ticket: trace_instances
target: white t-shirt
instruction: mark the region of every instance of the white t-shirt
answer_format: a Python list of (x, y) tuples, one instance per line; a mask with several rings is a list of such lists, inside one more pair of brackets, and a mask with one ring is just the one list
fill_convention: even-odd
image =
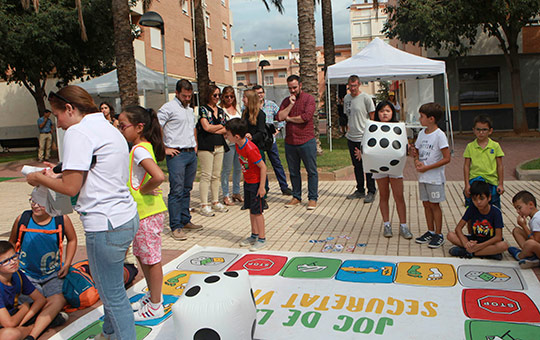
[(347, 139), (353, 142), (361, 142), (366, 125), (367, 120), (370, 119), (369, 113), (375, 111), (375, 106), (369, 95), (365, 93), (361, 93), (355, 97), (348, 93), (344, 98), (344, 112), (348, 118), (348, 131), (346, 134)]
[(531, 232), (540, 232), (540, 211), (539, 211), (530, 219), (529, 224), (529, 226), (531, 230)]
[[(430, 165), (436, 163), (442, 159), (443, 157), (441, 149), (448, 148), (448, 142), (445, 133), (438, 128), (431, 133), (426, 134), (424, 128), (419, 134), (415, 146), (418, 150), (419, 156), (419, 160), (426, 165)], [(421, 183), (434, 184), (441, 184), (445, 183), (445, 166), (440, 166), (442, 167), (435, 168), (419, 174), (419, 179), (417, 180)]]
[(153, 159), (149, 151), (142, 147), (138, 147), (133, 150), (133, 162), (132, 181), (134, 188), (138, 188), (142, 182), (146, 173), (146, 171), (140, 164), (143, 160), (148, 159)]
[(63, 171), (68, 170), (85, 171), (86, 175), (80, 191), (75, 210), (79, 213), (85, 232), (95, 232), (108, 230), (108, 221), (115, 228), (124, 224), (133, 218), (137, 213), (137, 207), (126, 185), (129, 175), (129, 156), (127, 143), (121, 133), (106, 120), (101, 112), (85, 115), (81, 122), (68, 128), (64, 135)]

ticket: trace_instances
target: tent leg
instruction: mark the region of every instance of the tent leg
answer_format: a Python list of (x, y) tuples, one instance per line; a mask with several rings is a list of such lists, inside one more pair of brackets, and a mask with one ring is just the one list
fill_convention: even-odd
[(451, 112), (450, 107), (449, 92), (448, 79), (446, 71), (444, 74), (444, 84), (445, 102), (446, 120), (446, 124), (447, 134), (450, 138), (451, 154), (453, 154), (455, 148), (453, 134), (453, 130)]
[(329, 148), (331, 152), (333, 150), (332, 131), (332, 124), (331, 107), (331, 103), (330, 84), (328, 80), (327, 81), (327, 92), (326, 90), (327, 96), (326, 104), (327, 112), (327, 137), (329, 141)]

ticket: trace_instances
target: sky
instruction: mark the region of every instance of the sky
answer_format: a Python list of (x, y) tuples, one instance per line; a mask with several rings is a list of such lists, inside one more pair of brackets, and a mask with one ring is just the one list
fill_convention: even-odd
[[(282, 0), (285, 10), (282, 16), (273, 6), (268, 13), (262, 0), (230, 0), (230, 9), (233, 15), (232, 37), (235, 43), (235, 52), (239, 51), (240, 47), (244, 46), (244, 51), (263, 50), (267, 49), (269, 44), (274, 49), (288, 48), (290, 39), (294, 41), (296, 47), (298, 48), (297, 4), (296, 0)], [(350, 0), (332, 0), (334, 39), (334, 44), (350, 44), (349, 11), (347, 7), (354, 1)], [(315, 26), (318, 46), (323, 44), (322, 31), (321, 6), (317, 3), (315, 13)]]

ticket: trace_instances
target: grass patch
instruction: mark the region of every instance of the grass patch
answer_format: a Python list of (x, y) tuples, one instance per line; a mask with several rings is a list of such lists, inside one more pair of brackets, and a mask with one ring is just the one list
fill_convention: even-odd
[[(343, 168), (352, 164), (351, 161), (347, 144), (347, 139), (343, 138), (333, 140), (333, 150), (331, 153), (329, 149), (329, 144), (326, 136), (320, 136), (321, 145), (324, 151), (323, 155), (319, 156), (317, 159), (317, 163), (319, 171), (326, 172), (331, 172)], [(284, 139), (278, 139), (277, 143), (280, 156), (284, 169), (288, 170), (285, 154), (284, 145)], [(164, 173), (168, 173), (165, 159), (158, 164)], [(200, 169), (200, 162), (198, 165), (198, 174)]]
[(538, 159), (532, 160), (526, 163), (521, 166), (521, 169), (526, 170), (539, 170), (540, 168), (540, 158)]
[(36, 152), (34, 151), (29, 151), (27, 152), (8, 152), (0, 153), (0, 163), (3, 163), (15, 161), (27, 159), (31, 159), (36, 157)]

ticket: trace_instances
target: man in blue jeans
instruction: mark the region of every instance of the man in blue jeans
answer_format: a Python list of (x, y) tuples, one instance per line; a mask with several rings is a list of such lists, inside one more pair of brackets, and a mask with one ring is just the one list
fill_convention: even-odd
[(189, 209), (191, 192), (197, 169), (195, 118), (190, 103), (193, 92), (192, 84), (184, 79), (177, 81), (175, 98), (161, 107), (157, 113), (160, 124), (163, 130), (163, 137), (166, 150), (166, 160), (169, 173), (170, 191), (168, 197), (169, 220), (173, 238), (180, 241), (187, 240), (187, 236), (183, 230), (200, 230), (202, 226), (191, 223), (191, 217)]
[(302, 84), (299, 76), (293, 74), (287, 78), (287, 83), (290, 96), (284, 99), (277, 115), (279, 121), (286, 121), (285, 153), (288, 164), (292, 187), (293, 197), (290, 202), (284, 206), (288, 208), (294, 207), (299, 205), (301, 201), (302, 187), (302, 182), (300, 170), (300, 160), (304, 163), (308, 178), (308, 203), (307, 210), (316, 210), (318, 197), (318, 173), (316, 160), (317, 154), (317, 148), (314, 133), (313, 118), (316, 106), (314, 96), (302, 91)]
[[(268, 157), (271, 163), (283, 195), (292, 195), (292, 191), (288, 186), (283, 166), (282, 166), (276, 140), (274, 134), (274, 141), (271, 150), (267, 151)], [(255, 85), (253, 88), (259, 97), (261, 104), (261, 108), (266, 115), (266, 123), (274, 124), (275, 118), (279, 110), (277, 104), (272, 101), (265, 99), (265, 93), (264, 88), (260, 85)], [(284, 122), (279, 122), (276, 129), (276, 135), (285, 126)], [(266, 189), (268, 193), (268, 177), (266, 183)]]

